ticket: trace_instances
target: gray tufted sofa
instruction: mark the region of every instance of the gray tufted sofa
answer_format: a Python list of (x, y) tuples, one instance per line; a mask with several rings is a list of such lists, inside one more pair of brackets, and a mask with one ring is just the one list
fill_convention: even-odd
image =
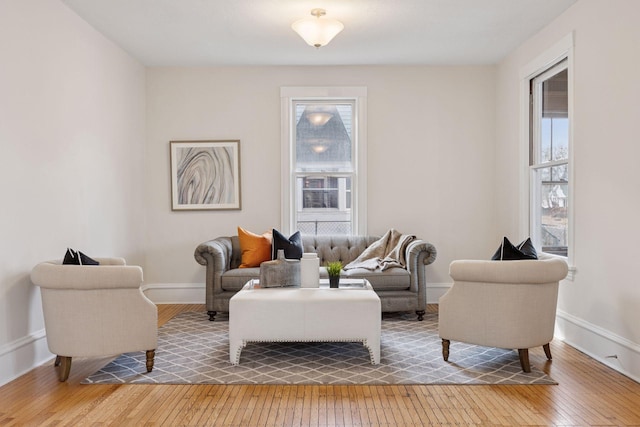
[[(426, 280), (424, 266), (432, 263), (436, 258), (436, 248), (431, 244), (419, 239), (413, 241), (407, 246), (406, 253), (407, 268), (391, 268), (384, 271), (377, 270), (373, 271), (363, 269), (343, 270), (342, 277), (351, 278), (364, 278), (369, 281), (380, 298), (383, 312), (415, 311), (418, 316), (418, 320), (422, 320), (426, 309)], [(214, 320), (216, 312), (228, 312), (230, 298), (250, 280), (259, 278), (259, 268), (238, 268), (241, 262), (241, 252), (237, 235), (217, 238), (200, 244), (196, 249), (194, 255), (197, 262), (206, 267), (206, 307), (210, 320)], [(324, 265), (331, 261), (340, 261), (345, 265), (355, 259), (370, 245), (378, 240), (377, 236), (302, 236), (304, 252), (316, 252), (320, 260), (320, 278), (328, 278)]]

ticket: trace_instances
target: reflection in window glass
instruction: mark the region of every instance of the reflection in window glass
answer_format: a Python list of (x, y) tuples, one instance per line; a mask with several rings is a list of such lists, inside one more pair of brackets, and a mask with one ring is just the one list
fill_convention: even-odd
[(296, 109), (296, 162), (297, 170), (325, 170), (329, 168), (347, 171), (351, 170), (352, 148), (352, 121), (353, 107), (350, 103), (345, 105), (333, 104), (297, 104)]

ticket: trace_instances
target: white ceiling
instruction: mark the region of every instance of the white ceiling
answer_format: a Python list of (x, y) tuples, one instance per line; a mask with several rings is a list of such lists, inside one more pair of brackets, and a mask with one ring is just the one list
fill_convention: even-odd
[[(559, 15), (578, 0), (262, 0), (61, 0), (95, 28), (148, 66), (233, 65), (329, 65), (392, 64), (494, 64)], [(308, 46), (291, 28), (292, 22), (308, 15), (314, 7), (326, 8), (327, 16), (342, 21), (346, 28), (328, 45), (319, 49)]]

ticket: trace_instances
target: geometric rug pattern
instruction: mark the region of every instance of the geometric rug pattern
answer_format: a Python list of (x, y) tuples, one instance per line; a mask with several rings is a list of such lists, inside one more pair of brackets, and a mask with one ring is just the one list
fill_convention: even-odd
[(380, 365), (371, 365), (369, 351), (360, 343), (339, 342), (297, 343), (249, 343), (242, 350), (239, 366), (229, 363), (228, 319), (223, 312), (212, 323), (204, 312), (186, 312), (178, 315), (160, 328), (153, 372), (146, 373), (144, 352), (127, 353), (119, 356), (107, 365), (84, 380), (84, 384), (325, 384), (341, 385), (346, 384), (371, 385), (396, 384), (558, 384), (532, 364), (530, 373), (524, 373), (521, 368), (517, 351), (484, 347), (451, 341), (449, 362), (442, 359), (442, 349), (437, 327), (438, 313), (429, 313), (422, 322), (416, 320), (415, 314), (384, 313), (382, 322)]

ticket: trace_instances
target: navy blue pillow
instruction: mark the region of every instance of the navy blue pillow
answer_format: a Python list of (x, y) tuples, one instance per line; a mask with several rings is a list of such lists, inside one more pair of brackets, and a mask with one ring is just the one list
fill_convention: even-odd
[(303, 254), (303, 249), (301, 236), (299, 231), (296, 232), (288, 238), (274, 228), (272, 231), (272, 259), (276, 259), (278, 250), (283, 248), (286, 259), (301, 259)]
[(504, 237), (503, 242), (492, 257), (491, 260), (517, 260), (538, 259), (537, 253), (532, 243), (530, 238), (528, 238), (516, 246), (515, 246), (509, 241), (507, 237)]
[(99, 262), (91, 258), (83, 253), (79, 251), (75, 251), (72, 249), (68, 248), (66, 252), (63, 260), (63, 264), (70, 265), (99, 265)]

